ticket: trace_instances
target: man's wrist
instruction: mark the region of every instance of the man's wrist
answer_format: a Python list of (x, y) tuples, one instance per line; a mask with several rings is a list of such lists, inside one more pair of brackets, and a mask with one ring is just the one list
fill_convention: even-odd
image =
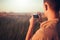
[(33, 26), (34, 24), (35, 23), (31, 23), (29, 24)]
[(34, 24), (31, 24), (28, 26), (33, 27), (34, 27)]

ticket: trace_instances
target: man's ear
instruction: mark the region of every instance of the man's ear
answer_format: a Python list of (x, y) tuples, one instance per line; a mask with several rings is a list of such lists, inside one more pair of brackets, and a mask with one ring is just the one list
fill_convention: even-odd
[(48, 10), (48, 6), (47, 2), (45, 3), (44, 4), (46, 12)]
[(45, 7), (46, 12), (48, 9), (46, 4)]

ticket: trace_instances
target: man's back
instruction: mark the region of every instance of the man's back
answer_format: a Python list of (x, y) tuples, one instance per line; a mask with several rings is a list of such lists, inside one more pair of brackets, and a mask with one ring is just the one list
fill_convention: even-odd
[[(41, 29), (37, 30), (37, 32), (33, 35), (32, 40), (44, 40), (42, 39), (47, 40), (59, 40), (58, 37), (58, 35), (56, 29), (57, 26), (56, 26), (59, 21), (57, 20), (59, 19), (55, 19), (53, 20), (47, 21), (42, 23), (40, 28)], [(60, 30), (60, 29), (59, 28), (59, 30)]]

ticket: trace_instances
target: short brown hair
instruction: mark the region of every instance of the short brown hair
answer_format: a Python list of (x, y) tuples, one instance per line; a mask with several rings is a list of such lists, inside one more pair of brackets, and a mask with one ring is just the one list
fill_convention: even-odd
[(53, 10), (58, 11), (59, 11), (60, 7), (60, 0), (44, 0), (44, 3), (47, 2)]

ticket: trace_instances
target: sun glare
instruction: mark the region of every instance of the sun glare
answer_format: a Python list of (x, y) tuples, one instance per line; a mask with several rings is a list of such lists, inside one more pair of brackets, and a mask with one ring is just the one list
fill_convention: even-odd
[[(10, 0), (6, 1), (2, 3), (0, 3), (1, 4), (2, 4), (0, 9), (5, 11), (9, 11), (20, 12), (34, 12), (42, 10), (42, 1), (36, 0)], [(2, 7), (2, 5), (3, 5), (3, 6)]]
[(12, 5), (15, 6), (25, 7), (28, 6), (29, 2), (29, 0), (14, 0), (13, 2), (12, 0)]
[[(29, 10), (29, 8), (33, 5), (32, 0), (11, 0), (9, 6), (12, 10), (24, 12), (22, 11), (26, 11), (25, 12)], [(32, 4), (31, 5), (31, 3), (32, 3)]]

